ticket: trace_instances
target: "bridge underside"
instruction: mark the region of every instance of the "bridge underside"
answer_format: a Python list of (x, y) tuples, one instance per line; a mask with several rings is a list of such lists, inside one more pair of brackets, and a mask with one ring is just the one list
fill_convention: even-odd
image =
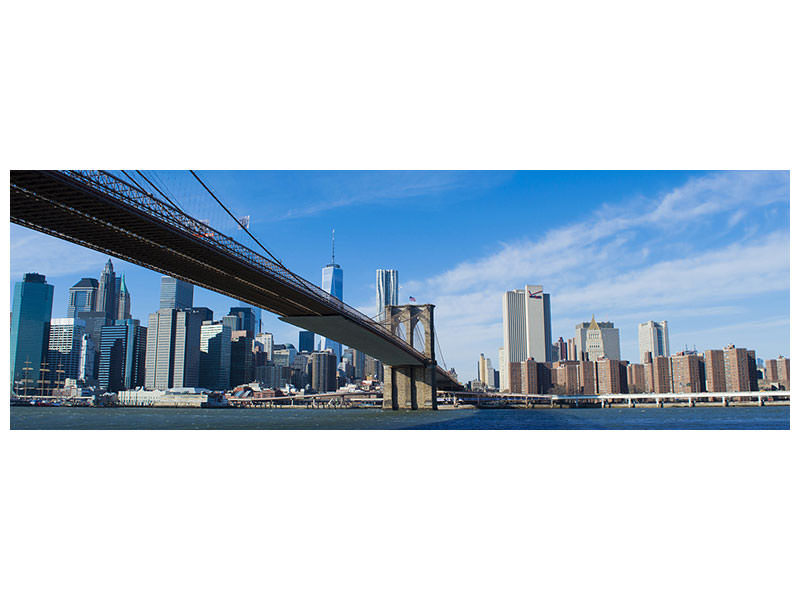
[[(10, 216), (12, 222), (92, 249), (240, 300), (277, 314), (287, 322), (310, 330), (355, 348), (387, 364), (421, 365), (425, 357), (420, 353), (392, 342), (392, 338), (369, 324), (361, 324), (336, 310), (281, 274), (254, 265), (245, 258), (220, 247), (168, 220), (147, 213), (59, 172), (51, 171), (11, 171)], [(444, 388), (458, 385), (438, 369)]]
[(316, 333), (357, 349), (389, 365), (400, 364), (423, 365), (422, 361), (410, 358), (408, 354), (388, 342), (374, 336), (353, 322), (340, 315), (332, 315), (328, 316), (289, 316), (279, 317), (282, 321)]

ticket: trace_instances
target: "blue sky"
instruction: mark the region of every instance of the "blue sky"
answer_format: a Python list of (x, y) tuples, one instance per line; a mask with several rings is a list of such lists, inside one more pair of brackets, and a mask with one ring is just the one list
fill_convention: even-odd
[[(436, 323), (445, 363), (456, 368), (462, 380), (475, 377), (477, 356), (482, 352), (496, 362), (502, 339), (501, 292), (529, 284), (541, 284), (551, 296), (553, 338), (574, 336), (574, 324), (592, 318), (614, 321), (620, 331), (622, 358), (638, 362), (637, 322), (648, 320), (669, 320), (671, 351), (694, 346), (699, 350), (731, 344), (755, 349), (762, 359), (789, 353), (789, 172), (562, 171), (502, 172), (371, 171), (205, 172), (201, 176), (237, 215), (251, 215), (251, 232), (290, 268), (316, 284), (330, 258), (330, 231), (336, 228), (336, 260), (344, 269), (344, 301), (371, 316), (375, 309), (375, 268), (394, 268), (399, 271), (401, 303), (411, 297), (436, 304)], [(41, 271), (55, 287), (53, 316), (65, 315), (68, 288), (84, 276), (97, 277), (107, 257), (11, 224), (11, 287), (26, 271)], [(186, 211), (231, 235), (236, 228), (187, 172), (153, 172)], [(132, 315), (144, 321), (157, 308), (160, 274), (114, 259), (116, 273), (125, 273), (132, 298)], [(195, 304), (213, 309), (216, 317), (226, 314), (233, 301), (196, 287)], [(297, 343), (297, 331), (266, 312), (265, 329), (275, 333), (277, 341)]]

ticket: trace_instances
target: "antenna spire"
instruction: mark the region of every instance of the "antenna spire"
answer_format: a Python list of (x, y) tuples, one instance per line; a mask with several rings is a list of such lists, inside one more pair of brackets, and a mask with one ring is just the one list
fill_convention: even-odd
[(335, 264), (335, 229), (332, 229), (332, 257), (331, 264)]

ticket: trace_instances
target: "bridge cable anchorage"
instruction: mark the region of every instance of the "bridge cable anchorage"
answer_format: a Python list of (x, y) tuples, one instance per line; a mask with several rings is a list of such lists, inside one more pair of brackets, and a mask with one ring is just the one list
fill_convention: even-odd
[(249, 237), (277, 263), (282, 268), (291, 275), (306, 289), (313, 292), (308, 286), (305, 281), (290, 270), (261, 243), (233, 214), (219, 199), (193, 170), (189, 170), (190, 172), (201, 185), (224, 210)]

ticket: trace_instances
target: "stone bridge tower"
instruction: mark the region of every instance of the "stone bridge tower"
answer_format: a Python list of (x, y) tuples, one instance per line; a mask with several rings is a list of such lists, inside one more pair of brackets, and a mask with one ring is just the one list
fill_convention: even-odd
[(421, 325), (421, 333), (424, 337), (423, 352), (426, 358), (424, 365), (397, 365), (384, 367), (384, 379), (383, 408), (397, 410), (437, 409), (436, 371), (433, 305), (429, 304), (413, 305), (386, 306), (385, 313), (384, 326), (395, 335), (401, 336), (400, 325), (404, 324), (405, 334), (405, 342), (414, 347), (416, 324)]

